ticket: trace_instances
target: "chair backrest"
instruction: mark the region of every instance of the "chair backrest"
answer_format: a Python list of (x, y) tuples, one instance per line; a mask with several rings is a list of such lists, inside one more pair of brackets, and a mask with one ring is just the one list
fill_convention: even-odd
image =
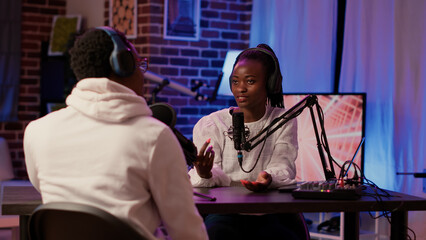
[(82, 204), (63, 202), (51, 203), (43, 204), (36, 208), (32, 214), (29, 221), (29, 234), (32, 240), (55, 240), (59, 239), (64, 240), (95, 240), (97, 239), (108, 240), (124, 239), (135, 240), (147, 239), (143, 236), (127, 223), (107, 212), (98, 208)]

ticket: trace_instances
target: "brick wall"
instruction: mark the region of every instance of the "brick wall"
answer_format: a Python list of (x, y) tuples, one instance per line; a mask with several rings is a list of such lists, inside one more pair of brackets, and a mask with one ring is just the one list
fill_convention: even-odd
[[(135, 44), (142, 55), (148, 55), (150, 60), (149, 70), (180, 84), (191, 87), (191, 82), (198, 80), (204, 82), (211, 87), (203, 87), (201, 93), (211, 96), (213, 90), (222, 68), (224, 59), (228, 49), (243, 49), (248, 47), (251, 15), (252, 0), (201, 0), (200, 25), (200, 41), (180, 41), (163, 39), (163, 24), (164, 0), (152, 0), (143, 2), (139, 0), (138, 19), (138, 39)], [(176, 128), (189, 138), (191, 137), (193, 125), (204, 115), (233, 104), (233, 98), (225, 97), (219, 97), (215, 102), (203, 101), (197, 101), (192, 97), (178, 93), (176, 90), (166, 87), (157, 95), (156, 102), (166, 102), (170, 104), (176, 109), (178, 116)], [(147, 100), (151, 97), (152, 88), (155, 84), (148, 82)]]
[(0, 122), (0, 136), (4, 137), (7, 141), (10, 149), (12, 161), (16, 178), (26, 178), (26, 174), (22, 144), (24, 129), (28, 122), (39, 117), (39, 113), (40, 99), (39, 95), (40, 85), (40, 73), (41, 41), (48, 41), (51, 32), (53, 16), (65, 14), (66, 0), (22, 0), (22, 14), (21, 57), (21, 70), (18, 113), (19, 122)]
[[(200, 80), (213, 87), (209, 88), (204, 87), (202, 93), (210, 96), (221, 70), (226, 52), (230, 49), (243, 49), (248, 47), (251, 14), (252, 0), (201, 0), (200, 27), (200, 41), (180, 41), (163, 39), (163, 22), (164, 0), (138, 0), (138, 37), (133, 42), (142, 56), (150, 57), (150, 71), (162, 75), (177, 83), (191, 87), (191, 81)], [(65, 15), (66, 0), (22, 0), (22, 53), (19, 104), (19, 122), (0, 122), (0, 135), (7, 140), (11, 153), (16, 178), (21, 179), (27, 178), (22, 146), (24, 129), (28, 122), (40, 117), (40, 70), (41, 46), (43, 41), (48, 41), (51, 32), (53, 15)], [(178, 116), (176, 128), (190, 139), (193, 125), (204, 115), (233, 104), (233, 99), (228, 97), (219, 97), (215, 102), (197, 101), (189, 96), (181, 94), (175, 90), (166, 87), (157, 95), (156, 102), (166, 102), (170, 104), (176, 109)], [(147, 89), (146, 98), (149, 99), (155, 84), (146, 82)], [(105, 0), (105, 25), (108, 25), (108, 0)]]

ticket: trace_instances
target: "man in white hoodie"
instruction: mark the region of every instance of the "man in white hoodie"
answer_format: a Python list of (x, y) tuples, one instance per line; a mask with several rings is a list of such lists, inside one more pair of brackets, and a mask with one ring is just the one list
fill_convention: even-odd
[(144, 73), (147, 68), (146, 59), (140, 58), (134, 47), (122, 33), (107, 27), (100, 27), (88, 31), (78, 38), (70, 51), (72, 68), (79, 81), (66, 100), (67, 107), (49, 114), (30, 123), (25, 130), (24, 141), (24, 150), (28, 176), (35, 188), (41, 192), (43, 203), (67, 201), (92, 205), (103, 209), (127, 221), (151, 240), (159, 236), (157, 230), (162, 223), (172, 239), (208, 239), (202, 219), (198, 213), (193, 200), (193, 191), (187, 173), (184, 155), (178, 141), (171, 130), (164, 124), (152, 117), (152, 113), (143, 96)]

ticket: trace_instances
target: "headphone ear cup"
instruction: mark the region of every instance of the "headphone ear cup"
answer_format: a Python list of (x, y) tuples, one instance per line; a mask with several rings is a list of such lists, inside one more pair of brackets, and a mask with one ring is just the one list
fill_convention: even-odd
[(275, 70), (273, 74), (270, 77), (268, 81), (267, 87), (267, 91), (269, 94), (273, 94), (276, 93), (277, 89), (280, 89), (280, 86), (278, 85), (282, 84), (282, 76), (277, 69), (280, 66), (278, 66), (275, 61)]
[(268, 80), (267, 89), (268, 94), (271, 94), (273, 91), (276, 84), (276, 70), (270, 77)]
[(267, 86), (267, 90), (268, 94), (273, 94), (277, 93), (277, 89), (281, 89), (280, 86), (282, 83), (282, 76), (280, 73), (279, 64), (277, 59), (272, 53), (265, 49), (257, 48), (259, 49), (259, 51), (263, 52), (271, 57), (274, 63), (274, 71), (271, 75), (268, 80)]
[(109, 59), (110, 61), (110, 65), (112, 69), (115, 74), (121, 77), (126, 77), (131, 76), (136, 68), (135, 60), (131, 50), (129, 49), (123, 41), (115, 30), (109, 27), (103, 26), (105, 27), (98, 27), (96, 28), (102, 30), (109, 35), (113, 43), (114, 47)]
[(112, 68), (114, 72), (115, 73), (121, 77), (127, 77), (133, 74), (133, 73), (135, 69), (135, 63), (134, 58), (131, 52), (126, 49), (125, 50), (115, 51), (112, 52), (110, 58), (110, 63)]

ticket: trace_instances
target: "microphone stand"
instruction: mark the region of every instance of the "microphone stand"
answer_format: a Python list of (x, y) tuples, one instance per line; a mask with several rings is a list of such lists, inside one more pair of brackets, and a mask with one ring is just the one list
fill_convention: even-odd
[(416, 178), (426, 178), (426, 172), (421, 173), (423, 172), (397, 172), (396, 175), (412, 175)]
[[(336, 177), (332, 162), (332, 158), (330, 153), (322, 116), (322, 112), (318, 102), (318, 99), (316, 95), (308, 95), (287, 111), (283, 114), (277, 118), (272, 121), (270, 125), (255, 136), (243, 144), (243, 149), (248, 152), (259, 144), (289, 121), (294, 118), (300, 115), (306, 107), (309, 107), (312, 121), (317, 143), (317, 147), (320, 158), (322, 164), (325, 177), (327, 181), (336, 179)], [(314, 106), (315, 106), (319, 121), (321, 129), (321, 135), (323, 138), (323, 143), (322, 143), (317, 125), (315, 118)], [(325, 157), (324, 150), (325, 148), (328, 155), (329, 162), (327, 164)], [(254, 143), (252, 142), (264, 134), (266, 134), (260, 139)], [(276, 127), (272, 128), (275, 124), (279, 124)]]
[(157, 85), (152, 94), (151, 104), (155, 102), (155, 98), (158, 93), (166, 86), (171, 88), (183, 94), (185, 94), (194, 97), (195, 100), (200, 101), (208, 100), (208, 96), (203, 95), (196, 91), (200, 86), (193, 90), (181, 84), (172, 81), (160, 75), (154, 73), (150, 71), (146, 71), (144, 74), (144, 78), (149, 81), (157, 83)]
[(154, 90), (153, 89), (152, 96), (150, 102), (150, 104), (152, 104), (156, 103), (156, 97), (159, 92), (166, 86), (169, 85), (170, 81), (167, 79), (162, 79), (164, 80), (160, 83), (158, 83)]

